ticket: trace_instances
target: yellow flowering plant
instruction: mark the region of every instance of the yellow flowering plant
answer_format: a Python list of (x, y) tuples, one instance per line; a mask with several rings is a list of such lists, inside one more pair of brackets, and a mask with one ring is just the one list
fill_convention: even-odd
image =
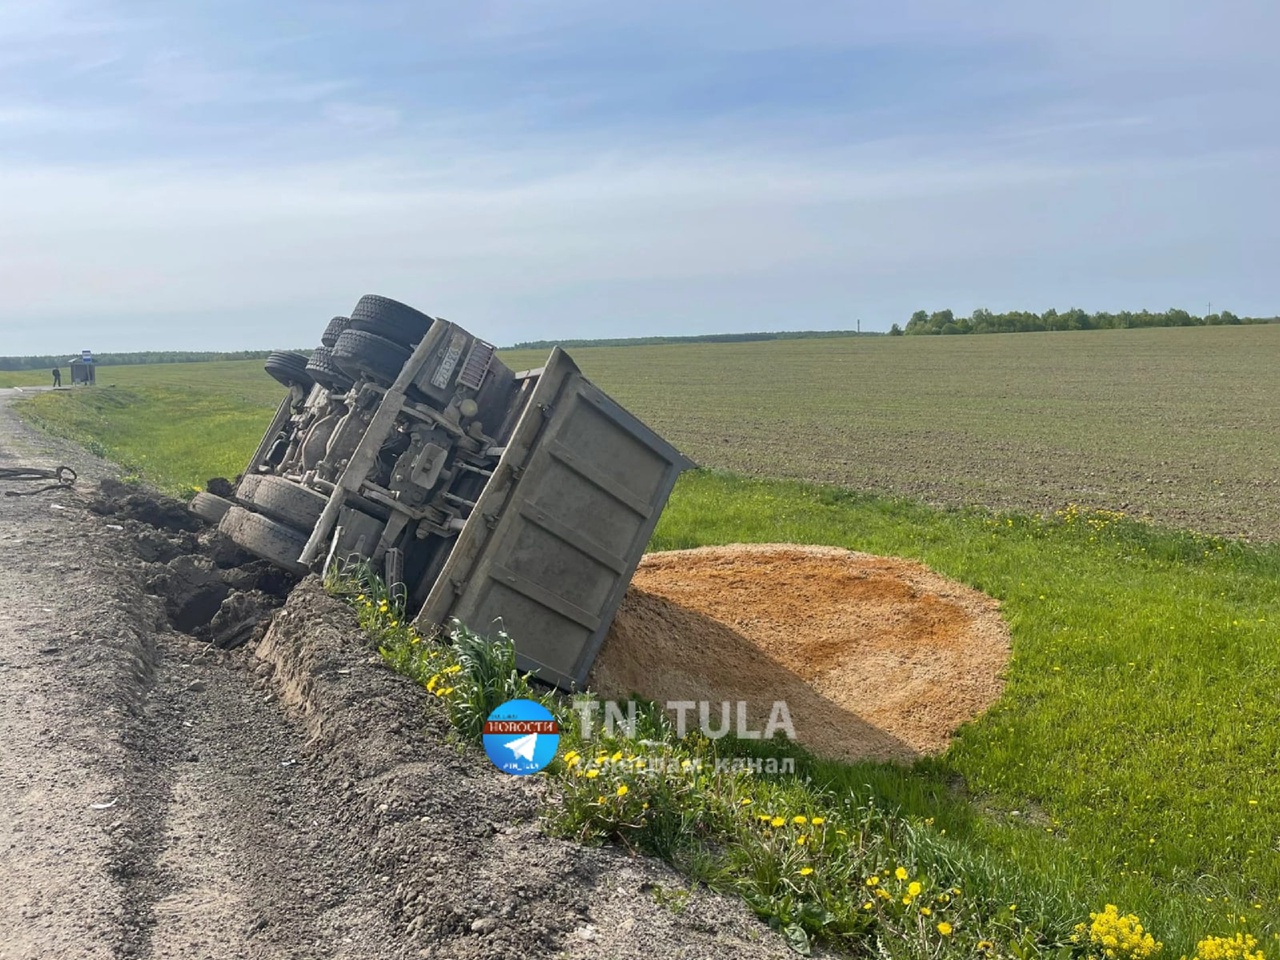
[(1144, 928), (1138, 917), (1132, 914), (1121, 915), (1114, 904), (1107, 904), (1102, 912), (1090, 913), (1090, 923), (1076, 925), (1075, 939), (1090, 946), (1090, 957), (1100, 957), (1106, 960), (1147, 960), (1161, 952), (1163, 944), (1157, 941)]
[(1256, 938), (1249, 934), (1237, 932), (1233, 937), (1209, 937), (1199, 942), (1192, 960), (1266, 960), (1264, 953), (1259, 947)]

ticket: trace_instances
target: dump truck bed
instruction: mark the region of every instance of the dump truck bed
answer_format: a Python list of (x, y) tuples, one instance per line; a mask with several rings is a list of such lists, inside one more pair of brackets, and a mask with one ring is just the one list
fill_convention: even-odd
[(493, 476), (485, 488), (417, 619), (434, 625), (454, 618), (482, 632), (499, 623), (516, 641), (517, 665), (565, 689), (581, 688), (679, 473), (693, 463), (584, 377), (568, 355), (556, 347), (544, 368), (518, 375), (521, 389), (529, 392), (528, 401)]

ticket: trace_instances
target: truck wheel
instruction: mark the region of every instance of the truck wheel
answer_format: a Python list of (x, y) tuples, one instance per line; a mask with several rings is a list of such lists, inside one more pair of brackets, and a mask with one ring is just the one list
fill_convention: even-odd
[(289, 526), (310, 532), (320, 518), (328, 499), (322, 494), (280, 477), (272, 476), (262, 476), (252, 495), (252, 504), (260, 512)]
[(353, 380), (363, 376), (384, 387), (389, 387), (395, 380), (410, 357), (409, 350), (397, 343), (384, 337), (362, 330), (349, 328), (340, 335), (332, 352), (332, 361)]
[(321, 343), (326, 347), (332, 348), (338, 337), (350, 324), (350, 319), (342, 316), (338, 316), (333, 318), (328, 324), (321, 338)]
[(224, 498), (204, 491), (196, 492), (189, 504), (189, 510), (196, 515), (212, 524), (217, 525), (229, 509), (233, 506), (232, 502)]
[(253, 494), (262, 479), (262, 474), (253, 473), (243, 475), (238, 484), (235, 491), (235, 499), (244, 504), (253, 504)]
[(421, 340), (434, 322), (432, 318), (398, 301), (375, 295), (364, 295), (351, 312), (351, 328), (365, 331), (388, 339), (407, 347), (413, 347)]
[(265, 361), (264, 368), (266, 372), (284, 386), (291, 387), (296, 384), (305, 389), (309, 389), (313, 382), (306, 370), (307, 358), (296, 353), (276, 351), (271, 353)]
[(338, 367), (334, 363), (332, 357), (332, 349), (326, 346), (321, 346), (315, 350), (306, 365), (306, 371), (314, 381), (326, 389), (338, 393), (346, 393), (352, 387), (352, 380)]
[(308, 569), (297, 560), (307, 543), (307, 535), (277, 522), (265, 516), (251, 512), (243, 507), (231, 506), (219, 526), (220, 531), (229, 537), (242, 548), (295, 574), (305, 575)]

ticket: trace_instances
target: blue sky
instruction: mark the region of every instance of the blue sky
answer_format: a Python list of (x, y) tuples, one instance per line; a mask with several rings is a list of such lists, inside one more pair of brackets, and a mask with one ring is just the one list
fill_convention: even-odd
[(438, 2), (0, 0), (0, 354), (179, 348), (229, 349), (308, 344), (364, 292), (386, 293), (494, 340), (819, 328), (886, 329), (918, 309), (1183, 308), (1278, 313), (1280, 111), (1273, 45), (1280, 32), (1280, 5), (1268, 2), (916, 2), (704, 3)]

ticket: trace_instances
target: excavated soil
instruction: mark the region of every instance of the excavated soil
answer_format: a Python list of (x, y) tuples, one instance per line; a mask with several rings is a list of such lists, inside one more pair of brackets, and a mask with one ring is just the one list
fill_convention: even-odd
[(747, 702), (748, 729), (762, 730), (775, 701), (786, 701), (798, 740), (819, 755), (845, 759), (908, 759), (945, 750), (959, 726), (981, 714), (1000, 694), (1010, 649), (1008, 629), (993, 598), (943, 577), (918, 563), (829, 548), (782, 545), (738, 545), (652, 554), (643, 559), (595, 665), (589, 685), (603, 697), (623, 698), (636, 694), (657, 701), (712, 701), (712, 729), (721, 727), (720, 702)]

